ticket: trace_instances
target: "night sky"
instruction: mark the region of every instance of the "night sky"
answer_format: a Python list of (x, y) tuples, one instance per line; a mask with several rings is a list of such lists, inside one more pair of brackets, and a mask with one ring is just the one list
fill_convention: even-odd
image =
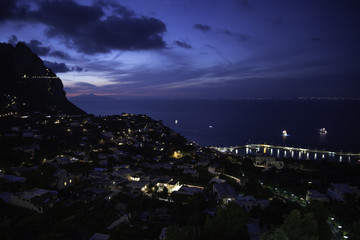
[(68, 96), (86, 94), (109, 95), (119, 97), (194, 98), (305, 97), (311, 96), (326, 97), (360, 97), (360, 4), (354, 0), (163, 0), (86, 1), (5, 0), (0, 0), (0, 41), (15, 44), (19, 41), (25, 42), (63, 81)]

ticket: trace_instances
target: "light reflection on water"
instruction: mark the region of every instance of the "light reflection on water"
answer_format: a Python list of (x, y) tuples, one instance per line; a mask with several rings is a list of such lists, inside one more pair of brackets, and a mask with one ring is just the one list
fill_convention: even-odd
[[(137, 114), (145, 114), (157, 120), (162, 120), (164, 124), (178, 132), (190, 140), (206, 146), (235, 146), (253, 143), (263, 143), (320, 149), (339, 150), (355, 152), (360, 152), (360, 125), (356, 122), (360, 101), (330, 101), (308, 100), (120, 100), (104, 104), (100, 102), (88, 104), (73, 102), (81, 108), (90, 113), (97, 115), (121, 114), (123, 112)], [(330, 132), (320, 135), (319, 128), (325, 127)], [(281, 135), (284, 128), (290, 134), (286, 137)]]

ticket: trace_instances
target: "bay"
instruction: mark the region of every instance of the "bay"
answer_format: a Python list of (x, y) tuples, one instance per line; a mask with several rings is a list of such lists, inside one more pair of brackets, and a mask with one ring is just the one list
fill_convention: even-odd
[[(359, 118), (360, 101), (356, 100), (307, 100), (297, 99), (287, 100), (272, 99), (260, 100), (256, 99), (246, 100), (231, 100), (207, 99), (191, 100), (169, 99), (124, 99), (118, 100), (93, 96), (96, 98), (86, 97), (76, 97), (69, 100), (89, 113), (97, 115), (109, 115), (125, 113), (140, 114), (145, 114), (156, 120), (161, 120), (165, 124), (188, 139), (204, 146), (240, 146), (251, 143), (262, 143), (318, 149), (323, 149), (331, 151), (360, 152), (360, 129)], [(329, 132), (325, 135), (320, 133), (319, 129), (324, 127)], [(282, 136), (283, 129), (287, 131), (289, 136)]]

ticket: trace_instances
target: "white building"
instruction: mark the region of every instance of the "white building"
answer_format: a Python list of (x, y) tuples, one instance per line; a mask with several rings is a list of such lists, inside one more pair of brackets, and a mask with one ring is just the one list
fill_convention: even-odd
[(43, 207), (46, 206), (52, 206), (53, 203), (56, 202), (57, 198), (57, 191), (42, 189), (34, 188), (34, 189), (24, 192), (15, 193), (10, 195), (10, 199), (9, 203), (17, 206), (22, 207), (41, 213), (43, 212)]

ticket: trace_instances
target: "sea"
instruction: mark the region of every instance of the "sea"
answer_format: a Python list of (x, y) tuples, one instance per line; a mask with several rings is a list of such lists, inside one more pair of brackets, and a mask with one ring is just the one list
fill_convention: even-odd
[[(298, 99), (252, 99), (240, 100), (206, 99), (187, 100), (179, 99), (122, 99), (118, 100), (107, 98), (98, 97), (94, 99), (76, 97), (69, 100), (87, 112), (96, 115), (110, 115), (126, 113), (137, 114), (144, 114), (156, 120), (160, 120), (166, 125), (186, 138), (203, 146), (242, 146), (246, 144), (264, 143), (276, 145), (308, 148), (322, 150), (360, 153), (360, 100)], [(328, 134), (320, 134), (319, 128), (326, 128)], [(287, 130), (288, 136), (283, 136), (282, 130)]]

